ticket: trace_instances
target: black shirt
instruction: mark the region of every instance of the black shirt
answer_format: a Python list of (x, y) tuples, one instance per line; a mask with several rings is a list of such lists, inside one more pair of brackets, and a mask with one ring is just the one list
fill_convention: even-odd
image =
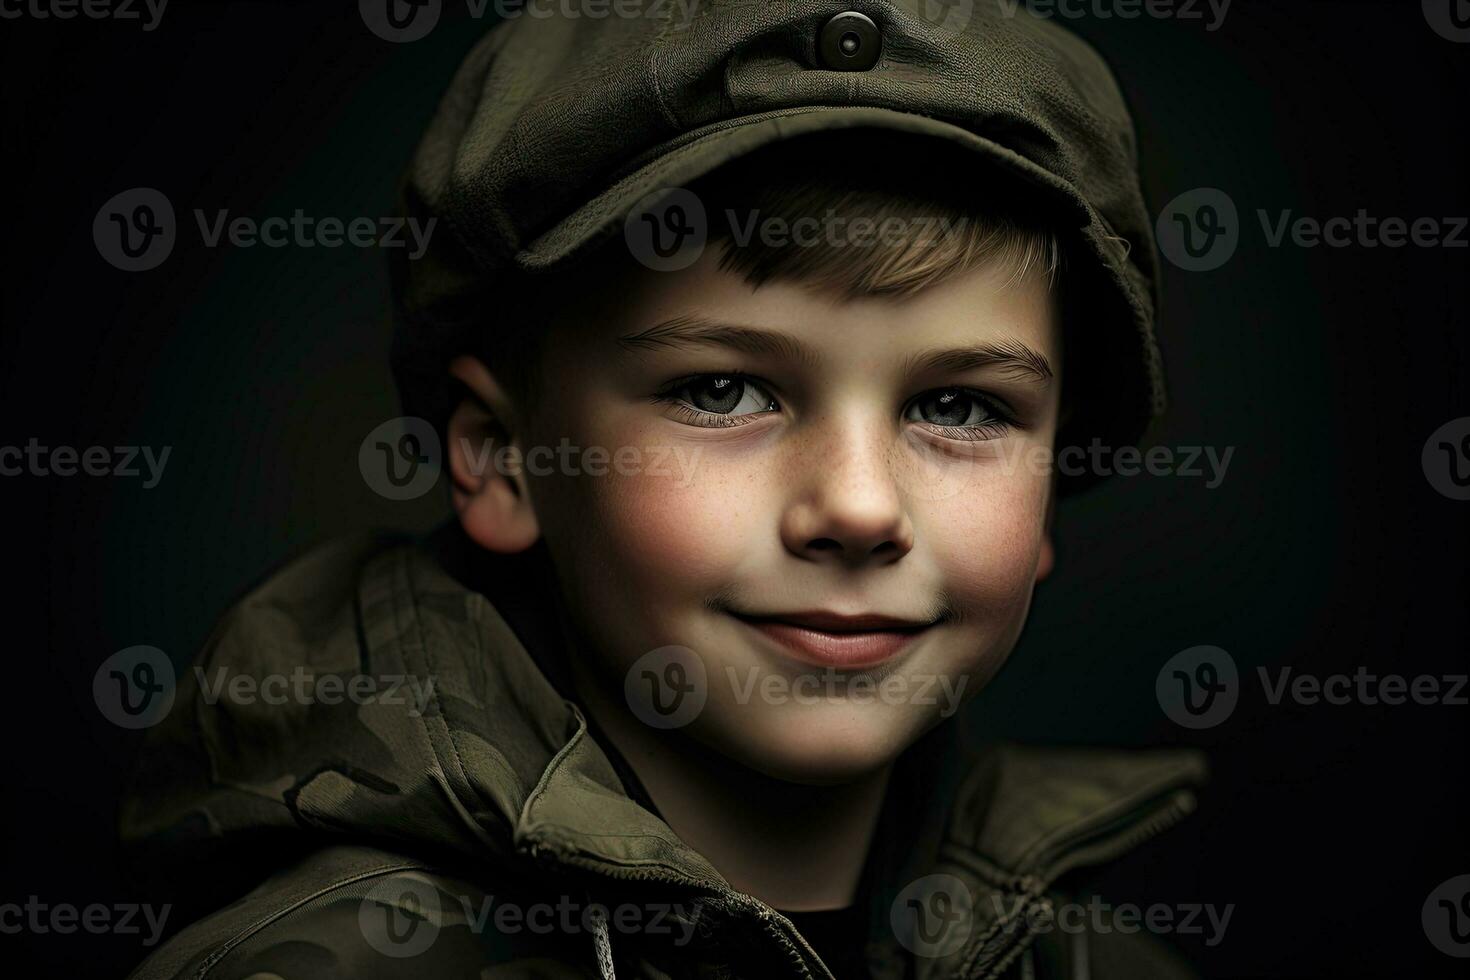
[(866, 908), (860, 903), (842, 909), (800, 912), (782, 911), (819, 956), (837, 980), (871, 980), (865, 953), (868, 916)]

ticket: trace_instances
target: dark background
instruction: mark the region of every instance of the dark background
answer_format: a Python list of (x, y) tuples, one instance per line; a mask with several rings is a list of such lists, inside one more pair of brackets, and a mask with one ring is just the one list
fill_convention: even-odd
[[(1426, 482), (1419, 452), (1433, 429), (1470, 411), (1466, 385), (1467, 249), (1268, 248), (1254, 209), (1314, 216), (1444, 217), (1470, 214), (1464, 99), (1470, 88), (1470, 47), (1437, 36), (1415, 2), (1235, 2), (1217, 32), (1194, 20), (1069, 20), (1113, 62), (1137, 116), (1150, 205), (1200, 185), (1223, 188), (1240, 208), (1244, 238), (1233, 260), (1211, 273), (1166, 268), (1162, 332), (1174, 404), (1156, 442), (1237, 448), (1224, 484), (1208, 491), (1200, 479), (1121, 478), (1062, 507), (1058, 574), (1039, 591), (1032, 626), (1003, 675), (972, 707), (977, 730), (1038, 742), (1201, 746), (1215, 766), (1200, 812), (1102, 885), (1110, 901), (1235, 904), (1224, 943), (1176, 942), (1209, 976), (1452, 976), (1464, 968), (1425, 940), (1419, 909), (1436, 884), (1470, 870), (1466, 833), (1467, 706), (1269, 705), (1253, 675), (1258, 664), (1310, 673), (1466, 673), (1467, 512)], [(116, 649), (149, 643), (186, 662), (230, 601), (282, 560), (332, 535), (370, 525), (426, 529), (446, 511), (441, 494), (393, 504), (368, 489), (355, 462), (362, 437), (398, 411), (386, 366), (388, 292), (376, 249), (204, 248), (192, 226), (192, 207), (249, 215), (389, 215), (394, 181), (458, 61), (487, 27), (454, 1), (427, 40), (391, 45), (367, 32), (353, 3), (175, 3), (154, 32), (116, 21), (0, 20), (4, 164), (2, 444), (173, 446), (161, 484), (109, 477), (0, 477), (6, 527), (3, 829), (0, 902), (168, 902), (122, 880), (114, 846), (117, 793), (138, 737), (105, 721), (90, 696), (93, 671)], [(135, 185), (161, 189), (179, 211), (180, 242), (161, 268), (131, 275), (106, 265), (92, 244), (92, 219), (107, 198)], [(1234, 716), (1198, 733), (1171, 724), (1155, 700), (1154, 679), (1165, 659), (1198, 643), (1225, 647), (1248, 677)], [(88, 976), (120, 976), (146, 953), (136, 935), (0, 935), (0, 962)]]

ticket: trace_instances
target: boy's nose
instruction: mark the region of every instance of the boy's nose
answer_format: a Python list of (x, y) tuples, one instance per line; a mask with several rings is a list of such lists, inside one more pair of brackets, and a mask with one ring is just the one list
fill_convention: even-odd
[(852, 565), (893, 563), (913, 549), (914, 535), (905, 502), (889, 470), (886, 449), (874, 440), (848, 440), (807, 447), (811, 455), (801, 462), (806, 472), (792, 482), (795, 492), (783, 513), (781, 535), (787, 551), (806, 560), (839, 562)]

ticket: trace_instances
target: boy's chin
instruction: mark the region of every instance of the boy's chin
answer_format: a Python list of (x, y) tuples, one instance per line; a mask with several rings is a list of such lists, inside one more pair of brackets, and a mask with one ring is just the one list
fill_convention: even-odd
[(735, 718), (717, 720), (707, 716), (696, 735), (699, 740), (723, 756), (774, 779), (810, 786), (839, 785), (858, 781), (883, 769), (941, 719), (917, 713), (907, 716), (861, 708), (837, 710), (834, 705), (824, 711), (775, 711), (772, 716), (756, 717), (745, 711)]

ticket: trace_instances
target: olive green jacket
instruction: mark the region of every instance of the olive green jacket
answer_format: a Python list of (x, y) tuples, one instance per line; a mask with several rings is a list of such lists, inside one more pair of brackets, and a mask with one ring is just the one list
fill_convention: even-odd
[[(625, 766), (598, 744), (579, 708), (561, 695), (488, 599), (450, 574), (427, 545), (367, 537), (335, 543), (303, 557), (247, 596), (224, 620), (195, 666), (184, 672), (172, 713), (151, 735), (123, 814), (123, 836), (145, 867), (194, 900), (179, 912), (198, 919), (155, 951), (134, 973), (138, 978), (297, 978), (828, 977), (828, 970), (785, 916), (731, 886), (628, 789)], [(1194, 753), (1032, 749), (1001, 745), (941, 771), (930, 736), (901, 763), (864, 880), (872, 927), (861, 941), (874, 978), (1167, 977), (1190, 975), (1160, 943), (1108, 929), (1077, 933), (1047, 927), (1067, 873), (1116, 858), (1187, 814), (1204, 767)], [(371, 679), (353, 698), (238, 698), (220, 683), (229, 677), (302, 674)]]

